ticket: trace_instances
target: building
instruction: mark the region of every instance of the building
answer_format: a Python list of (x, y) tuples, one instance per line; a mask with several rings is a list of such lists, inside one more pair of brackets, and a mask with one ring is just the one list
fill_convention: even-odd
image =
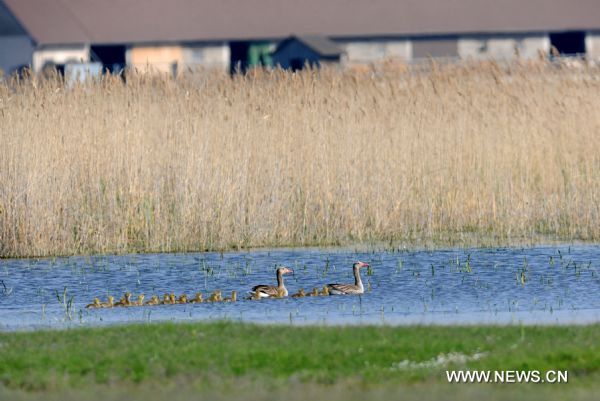
[(280, 42), (272, 56), (272, 64), (287, 69), (297, 70), (302, 69), (305, 65), (316, 66), (331, 63), (339, 63), (344, 52), (339, 45), (326, 37), (317, 35), (305, 35), (301, 36), (292, 36)]
[[(523, 58), (537, 57), (539, 52), (547, 54), (553, 45), (562, 54), (580, 53), (590, 58), (600, 58), (600, 1), (594, 0), (381, 0), (359, 1), (337, 0), (270, 1), (264, 0), (223, 1), (217, 0), (146, 0), (139, 2), (128, 0), (95, 1), (67, 0), (0, 0), (0, 64), (7, 70), (29, 63), (38, 71), (47, 63), (98, 62), (112, 70), (128, 66), (172, 73), (187, 68), (217, 68), (225, 70), (272, 64), (269, 52), (292, 35), (301, 38), (320, 36), (334, 42), (344, 55), (340, 60), (344, 64), (369, 63), (388, 58), (396, 58), (410, 62), (429, 57), (511, 58), (518, 54)], [(312, 46), (298, 46), (305, 51)]]
[(31, 63), (34, 50), (34, 44), (28, 35), (18, 22), (13, 16), (2, 1), (0, 1), (0, 69), (4, 72), (9, 72)]

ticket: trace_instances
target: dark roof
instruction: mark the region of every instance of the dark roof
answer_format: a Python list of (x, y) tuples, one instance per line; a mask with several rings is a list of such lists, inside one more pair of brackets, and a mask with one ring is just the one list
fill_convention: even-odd
[(4, 4), (0, 0), (0, 35), (21, 35), (25, 33), (21, 26)]
[(161, 42), (260, 39), (279, 39), (294, 34), (303, 35), (317, 32), (330, 37), (433, 35), (475, 33), (496, 33), (574, 30), (600, 30), (600, 1), (596, 0), (109, 0), (0, 0), (4, 2), (38, 44)]
[(300, 36), (291, 36), (280, 43), (276, 51), (277, 52), (291, 42), (296, 40), (320, 55), (324, 57), (338, 57), (344, 52), (336, 43), (324, 36), (318, 35), (302, 35)]

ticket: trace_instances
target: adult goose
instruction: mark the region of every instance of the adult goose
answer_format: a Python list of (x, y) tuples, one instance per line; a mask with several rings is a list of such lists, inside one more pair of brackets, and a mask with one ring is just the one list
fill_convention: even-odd
[(369, 267), (369, 264), (359, 261), (353, 264), (353, 272), (355, 280), (354, 285), (350, 284), (328, 284), (327, 286), (329, 289), (329, 294), (334, 295), (357, 294), (364, 294), (364, 287), (361, 278), (360, 273), (360, 269), (364, 267)]
[(258, 285), (253, 287), (251, 293), (253, 297), (267, 298), (270, 297), (288, 297), (288, 292), (284, 284), (283, 275), (293, 273), (292, 269), (285, 267), (281, 267), (276, 270), (277, 286), (267, 285)]

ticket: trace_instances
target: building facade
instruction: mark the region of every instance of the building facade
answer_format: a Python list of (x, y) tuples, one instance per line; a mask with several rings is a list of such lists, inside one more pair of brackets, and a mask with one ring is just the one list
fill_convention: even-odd
[(374, 0), (367, 2), (348, 2), (344, 0), (314, 0), (269, 2), (265, 0), (244, 0), (231, 8), (228, 2), (197, 0), (148, 1), (145, 8), (130, 7), (127, 0), (84, 2), (76, 0), (0, 0), (0, 68), (8, 72), (28, 64), (38, 72), (46, 65), (98, 62), (113, 73), (129, 66), (139, 70), (175, 74), (187, 69), (202, 68), (234, 71), (260, 65), (275, 65), (273, 57), (279, 57), (279, 64), (295, 68), (299, 62), (280, 62), (284, 51), (286, 60), (327, 59), (322, 51), (296, 43), (282, 50), (281, 45), (292, 35), (299, 37), (321, 37), (323, 41), (331, 41), (341, 52), (327, 60), (349, 66), (373, 63), (390, 59), (415, 62), (433, 57), (483, 59), (533, 58), (550, 54), (552, 49), (561, 54), (579, 54), (591, 59), (600, 59), (600, 3), (587, 0), (528, 0), (526, 6), (519, 0), (459, 0), (451, 2), (444, 0)]

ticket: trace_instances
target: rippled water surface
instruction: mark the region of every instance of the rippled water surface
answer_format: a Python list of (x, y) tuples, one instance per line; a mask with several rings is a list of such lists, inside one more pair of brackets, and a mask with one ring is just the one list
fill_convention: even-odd
[[(45, 327), (65, 327), (133, 322), (186, 321), (225, 319), (263, 323), (322, 324), (413, 324), (417, 323), (454, 324), (496, 323), (559, 324), (600, 322), (600, 245), (578, 246), (385, 252), (358, 252), (330, 249), (266, 250), (247, 252), (128, 255), (47, 259), (0, 260), (0, 330), (15, 330)], [(367, 292), (362, 296), (340, 296), (252, 301), (243, 299), (235, 303), (172, 305), (91, 310), (83, 308), (97, 296), (104, 301), (109, 294), (118, 299), (125, 291), (150, 296), (173, 292), (190, 296), (199, 291), (206, 297), (212, 290), (221, 289), (225, 295), (236, 289), (242, 297), (254, 284), (275, 284), (274, 268), (283, 264), (296, 270), (294, 276), (286, 276), (286, 285), (291, 294), (301, 288), (308, 290), (332, 282), (353, 283), (351, 264), (357, 260), (369, 262), (373, 268), (362, 273)]]

